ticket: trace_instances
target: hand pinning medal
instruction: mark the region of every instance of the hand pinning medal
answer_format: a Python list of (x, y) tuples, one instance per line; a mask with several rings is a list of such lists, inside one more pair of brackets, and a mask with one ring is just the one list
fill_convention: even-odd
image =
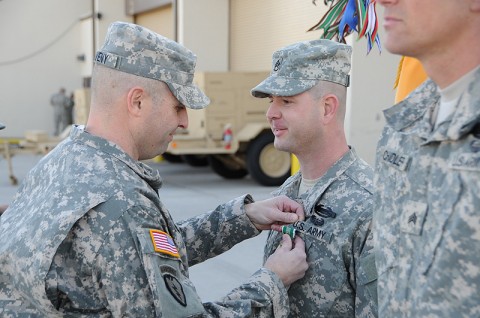
[(296, 230), (293, 226), (289, 225), (285, 225), (281, 227), (281, 230), (283, 234), (287, 234), (291, 237), (292, 241), (294, 239), (296, 234)]

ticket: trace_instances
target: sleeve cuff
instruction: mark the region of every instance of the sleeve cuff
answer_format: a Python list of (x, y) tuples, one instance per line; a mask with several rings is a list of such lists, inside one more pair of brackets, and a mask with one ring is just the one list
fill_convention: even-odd
[(263, 289), (265, 293), (269, 295), (273, 309), (274, 317), (288, 317), (290, 311), (289, 304), (289, 300), (287, 290), (280, 278), (272, 271), (266, 268), (262, 267), (257, 271), (250, 277), (250, 282), (258, 284), (259, 288)]

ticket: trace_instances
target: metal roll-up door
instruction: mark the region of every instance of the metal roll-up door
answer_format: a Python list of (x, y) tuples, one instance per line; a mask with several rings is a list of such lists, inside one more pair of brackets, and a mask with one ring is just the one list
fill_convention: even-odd
[(311, 0), (300, 1), (284, 0), (231, 0), (230, 16), (230, 70), (235, 71), (261, 71), (270, 69), (271, 56), (274, 51), (282, 47), (299, 41), (315, 39), (320, 37), (322, 31), (306, 32), (311, 26), (317, 23), (328, 9), (320, 0), (315, 6)]
[(175, 24), (173, 9), (173, 5), (169, 4), (156, 9), (155, 9), (135, 15), (135, 23), (141, 25), (170, 39), (175, 40)]

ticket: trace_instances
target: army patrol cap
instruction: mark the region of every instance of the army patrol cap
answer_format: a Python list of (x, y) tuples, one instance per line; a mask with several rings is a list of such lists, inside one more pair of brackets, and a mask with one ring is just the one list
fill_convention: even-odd
[(95, 56), (95, 63), (124, 72), (147, 78), (153, 79), (165, 82), (174, 96), (184, 105), (192, 109), (202, 109), (210, 103), (209, 99), (193, 82), (196, 60), (196, 55), (192, 52), (178, 43), (141, 26), (123, 22), (114, 22), (109, 26), (104, 44)]
[(292, 44), (274, 52), (272, 59), (272, 70), (270, 76), (250, 91), (254, 97), (263, 98), (271, 96), (293, 96), (305, 92), (314, 86), (320, 81), (327, 81), (337, 83), (347, 87), (349, 86), (349, 74), (351, 66), (351, 57), (352, 49), (350, 46), (333, 41), (324, 39), (307, 41)]

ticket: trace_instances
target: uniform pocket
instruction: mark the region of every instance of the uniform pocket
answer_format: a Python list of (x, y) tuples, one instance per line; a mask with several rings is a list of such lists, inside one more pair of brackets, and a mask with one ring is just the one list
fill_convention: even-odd
[(377, 293), (377, 271), (375, 263), (375, 254), (371, 254), (366, 256), (360, 259), (360, 263), (357, 274), (357, 294), (363, 294), (358, 289), (365, 289), (369, 296), (377, 303), (378, 296)]
[(322, 286), (332, 298), (326, 300), (334, 301), (342, 287), (346, 283), (347, 279), (346, 273), (344, 269), (345, 265), (340, 252), (339, 241), (334, 238), (335, 236), (331, 229), (314, 225), (308, 221), (303, 222), (301, 221), (294, 224), (297, 230), (298, 235), (304, 240), (307, 254), (307, 261), (309, 264), (309, 268), (303, 280), (318, 286)]
[(400, 172), (395, 169), (385, 169), (384, 173), (381, 180), (376, 181), (377, 193), (375, 198), (378, 209), (374, 211), (373, 231), (378, 275), (381, 276), (398, 266), (398, 258), (400, 241), (403, 234), (401, 228), (401, 222), (398, 214), (403, 210), (404, 202), (408, 202), (407, 197), (408, 193), (404, 190), (409, 188), (408, 178), (405, 172)]
[(431, 206), (423, 224), (422, 223), (421, 235), (426, 237), (422, 238), (423, 248), (417, 259), (419, 272), (422, 274), (426, 275), (434, 260), (444, 235), (444, 230), (449, 219), (454, 212), (454, 207), (460, 195), (461, 187), (461, 183), (458, 174), (450, 174), (449, 179), (439, 190), (436, 195), (431, 201)]

